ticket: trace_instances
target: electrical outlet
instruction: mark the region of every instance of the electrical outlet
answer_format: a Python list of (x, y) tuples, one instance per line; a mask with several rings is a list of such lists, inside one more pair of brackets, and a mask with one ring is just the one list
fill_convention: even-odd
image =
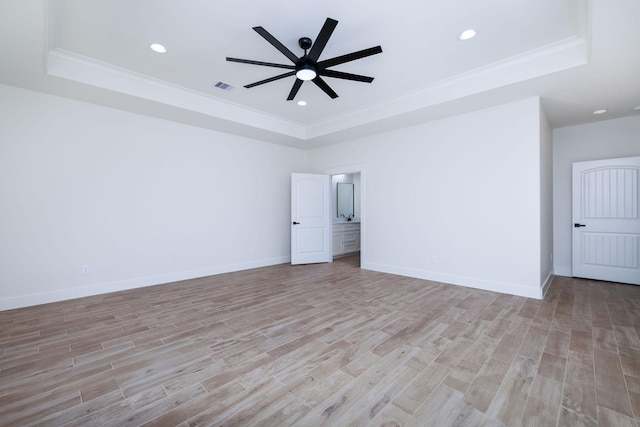
[(89, 265), (82, 265), (81, 269), (81, 273), (82, 275), (86, 275), (89, 274)]

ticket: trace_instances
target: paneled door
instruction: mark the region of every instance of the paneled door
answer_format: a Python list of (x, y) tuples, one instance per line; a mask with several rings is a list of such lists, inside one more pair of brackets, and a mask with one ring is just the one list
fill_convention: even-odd
[(291, 264), (302, 264), (332, 262), (333, 258), (332, 252), (331, 179), (329, 175), (306, 174), (293, 173), (291, 180)]
[(572, 214), (573, 218), (572, 231), (572, 264), (573, 276), (640, 285), (640, 157), (580, 162), (573, 163), (572, 194)]

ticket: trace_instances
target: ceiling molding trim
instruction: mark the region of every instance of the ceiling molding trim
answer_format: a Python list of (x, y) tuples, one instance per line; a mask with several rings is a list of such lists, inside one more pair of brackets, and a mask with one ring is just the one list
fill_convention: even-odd
[(378, 121), (382, 122), (406, 114), (420, 111), (453, 101), (460, 101), (467, 97), (587, 64), (589, 60), (590, 29), (589, 22), (591, 8), (586, 6), (578, 9), (579, 35), (562, 40), (431, 84), (411, 93), (405, 93), (382, 103), (371, 105), (344, 115), (308, 125), (244, 106), (142, 74), (106, 63), (56, 47), (57, 25), (60, 21), (60, 0), (45, 0), (44, 60), (47, 74), (67, 80), (86, 84), (126, 95), (164, 104), (213, 118), (230, 122), (246, 128), (264, 131), (302, 142), (344, 133), (350, 130), (366, 127)]
[(57, 22), (59, 22), (60, 9), (60, 0), (50, 0), (44, 2), (44, 14), (45, 18), (44, 23), (44, 32), (45, 36), (44, 40), (43, 63), (46, 66), (48, 58), (48, 52), (54, 49), (57, 45), (58, 34), (57, 27)]
[(48, 52), (46, 64), (48, 74), (54, 76), (106, 89), (181, 108), (206, 115), (281, 134), (300, 139), (306, 139), (306, 130), (304, 125), (208, 96), (181, 86), (175, 85), (118, 67), (104, 63), (58, 48)]
[(430, 85), (421, 90), (400, 96), (382, 104), (379, 104), (319, 123), (307, 127), (307, 138), (313, 139), (359, 126), (441, 104), (509, 85), (588, 64), (588, 46), (584, 39), (579, 37), (571, 37), (564, 40), (476, 69)]

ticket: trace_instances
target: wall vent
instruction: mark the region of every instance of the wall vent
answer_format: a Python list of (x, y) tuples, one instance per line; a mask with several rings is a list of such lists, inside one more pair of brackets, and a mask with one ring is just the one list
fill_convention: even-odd
[(235, 87), (227, 83), (220, 81), (213, 85), (217, 88), (227, 91), (230, 91)]

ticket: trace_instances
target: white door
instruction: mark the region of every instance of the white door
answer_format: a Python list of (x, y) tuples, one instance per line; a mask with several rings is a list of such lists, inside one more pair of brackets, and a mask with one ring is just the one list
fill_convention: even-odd
[(640, 285), (640, 157), (627, 158), (573, 163), (572, 195), (573, 203), (572, 264), (573, 276)]
[(332, 228), (331, 205), (331, 181), (329, 175), (304, 174), (293, 173), (291, 181), (291, 264), (300, 264), (332, 262)]

